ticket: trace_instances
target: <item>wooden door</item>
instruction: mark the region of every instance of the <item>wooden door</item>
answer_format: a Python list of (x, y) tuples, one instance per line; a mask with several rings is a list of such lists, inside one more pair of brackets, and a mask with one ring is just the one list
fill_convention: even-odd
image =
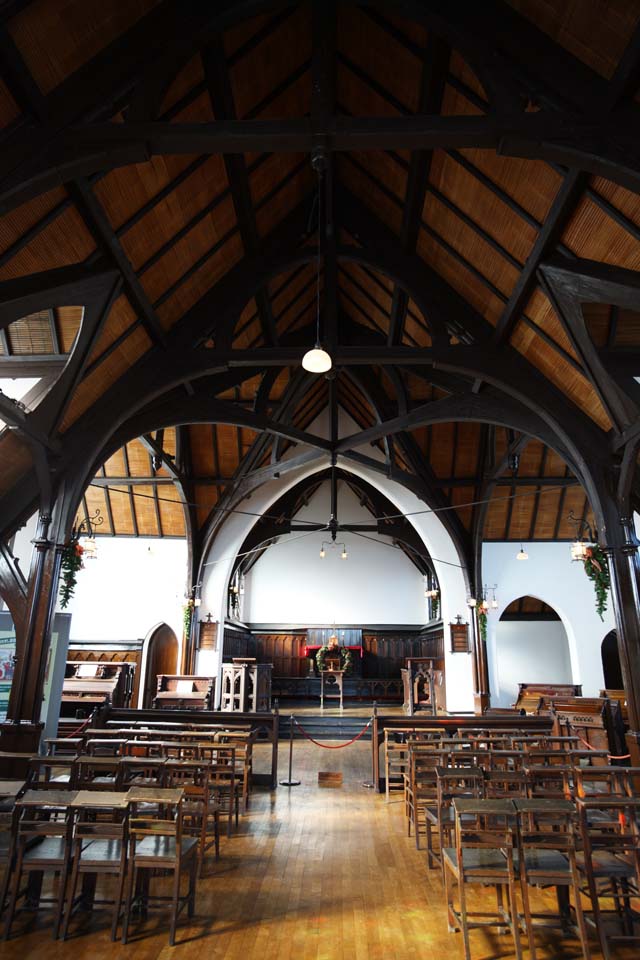
[(172, 629), (167, 624), (162, 624), (154, 632), (149, 641), (144, 680), (144, 697), (142, 706), (146, 709), (151, 708), (157, 687), (157, 676), (164, 674), (176, 674), (177, 670), (178, 641)]

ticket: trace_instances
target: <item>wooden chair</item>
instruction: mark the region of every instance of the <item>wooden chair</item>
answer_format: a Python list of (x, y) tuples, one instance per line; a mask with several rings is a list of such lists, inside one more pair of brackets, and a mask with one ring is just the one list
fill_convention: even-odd
[(163, 772), (166, 761), (165, 757), (148, 757), (128, 756), (120, 759), (117, 784), (119, 790), (127, 790), (133, 786), (163, 786)]
[[(4, 940), (8, 939), (16, 913), (17, 903), (21, 893), (27, 898), (30, 909), (42, 901), (53, 903), (55, 911), (53, 933), (54, 940), (58, 937), (63, 916), (66, 891), (72, 860), (72, 839), (74, 815), (70, 804), (75, 794), (68, 791), (28, 791), (16, 806), (15, 827), (15, 866), (11, 880), (11, 889), (4, 930)], [(47, 871), (59, 874), (58, 896), (46, 901), (41, 896), (42, 875)], [(21, 891), (20, 887), (23, 875), (36, 874), (33, 883), (28, 884), (25, 890)]]
[(426, 818), (426, 810), (437, 803), (436, 768), (447, 764), (448, 754), (433, 745), (409, 742), (409, 773), (405, 780), (405, 813), (407, 817), (407, 833), (409, 837), (413, 828), (416, 847), (420, 849), (420, 838), (427, 835)]
[(526, 775), (528, 786), (528, 793), (530, 798), (555, 799), (572, 799), (573, 785), (574, 768), (566, 765), (560, 766), (548, 766), (536, 767), (525, 764), (524, 771)]
[(118, 877), (114, 899), (100, 903), (113, 903), (111, 930), (111, 940), (116, 941), (118, 923), (121, 915), (127, 867), (128, 829), (128, 808), (126, 804), (119, 805), (115, 796), (106, 793), (92, 794), (105, 804), (101, 809), (94, 801), (87, 806), (82, 806), (82, 795), (78, 794), (73, 802), (76, 809), (71, 878), (62, 932), (62, 940), (67, 939), (70, 919), (75, 905), (78, 880), (80, 876), (112, 875)]
[[(581, 900), (580, 881), (576, 853), (576, 834), (574, 826), (575, 806), (569, 800), (536, 798), (513, 800), (519, 821), (519, 866), (525, 923), (528, 935), (531, 960), (537, 960), (533, 931), (539, 927), (554, 927), (567, 931), (573, 929), (579, 938), (585, 960), (591, 960), (585, 918)], [(558, 893), (558, 913), (532, 914), (528, 889), (533, 886), (538, 887), (556, 886)], [(572, 892), (576, 922), (573, 921), (569, 905)], [(533, 919), (540, 921), (534, 928)]]
[[(501, 930), (508, 928), (513, 936), (516, 957), (521, 960), (522, 954), (518, 916), (516, 859), (517, 831), (514, 806), (511, 800), (491, 799), (467, 799), (455, 798), (453, 804), (455, 831), (455, 847), (443, 847), (442, 856), (449, 931), (462, 930), (466, 960), (471, 958), (469, 930), (480, 927), (496, 927)], [(467, 907), (466, 888), (470, 883), (496, 887), (497, 912), (470, 912)], [(453, 888), (454, 880), (458, 888), (459, 909), (454, 905)], [(508, 906), (504, 902), (504, 887), (508, 893)]]
[(236, 774), (235, 761), (235, 750), (232, 761), (211, 763), (209, 767), (209, 787), (210, 795), (221, 813), (226, 814), (227, 820), (227, 836), (231, 836), (233, 822), (235, 816), (235, 826), (238, 827), (239, 815), (239, 806), (241, 787)]
[(55, 756), (33, 756), (30, 762), (27, 783), (28, 789), (55, 790), (72, 789), (75, 785), (75, 765), (76, 757), (69, 755), (57, 755)]
[(84, 753), (90, 756), (119, 756), (123, 754), (127, 740), (122, 738), (114, 737), (101, 737), (99, 738), (91, 738), (87, 739), (84, 745)]
[[(434, 806), (428, 806), (425, 811), (427, 854), (427, 864), (429, 868), (439, 865), (444, 874), (443, 850), (451, 845), (455, 827), (455, 813), (453, 804), (455, 799), (481, 799), (484, 795), (484, 777), (482, 769), (477, 767), (466, 767), (452, 768), (436, 767), (436, 802)], [(438, 838), (438, 849), (436, 850), (433, 842), (435, 832)]]
[(197, 837), (199, 845), (198, 851), (199, 875), (203, 875), (206, 852), (214, 845), (216, 861), (219, 857), (219, 824), (220, 806), (210, 786), (210, 766), (206, 761), (191, 759), (178, 761), (168, 760), (164, 767), (164, 786), (170, 788), (180, 788), (185, 792), (182, 808), (184, 834)]
[[(127, 943), (133, 902), (134, 884), (140, 871), (150, 871), (168, 871), (173, 874), (172, 896), (168, 898), (158, 897), (160, 901), (169, 899), (171, 906), (169, 944), (174, 946), (178, 916), (186, 904), (189, 918), (193, 916), (195, 909), (195, 898), (198, 864), (198, 841), (195, 837), (183, 836), (182, 789), (137, 788), (130, 792), (131, 806), (129, 825), (129, 864), (122, 934), (122, 942)], [(180, 891), (181, 874), (188, 871), (189, 884), (187, 893), (181, 896)], [(157, 814), (153, 814), (152, 805), (157, 805)]]
[(488, 769), (484, 771), (484, 796), (489, 799), (514, 799), (519, 797), (523, 798), (527, 796), (528, 783), (526, 774), (521, 770)]
[[(586, 882), (593, 909), (593, 919), (605, 960), (611, 958), (610, 943), (640, 943), (639, 917), (631, 902), (640, 896), (640, 799), (610, 795), (601, 797), (592, 796), (577, 802), (583, 851), (577, 855), (578, 870)], [(600, 902), (605, 898), (612, 901), (613, 909), (603, 909)], [(617, 921), (616, 928), (610, 929), (609, 919)]]
[(82, 755), (77, 758), (74, 765), (74, 786), (80, 790), (113, 790), (118, 788), (119, 783), (121, 758), (114, 756), (90, 756)]

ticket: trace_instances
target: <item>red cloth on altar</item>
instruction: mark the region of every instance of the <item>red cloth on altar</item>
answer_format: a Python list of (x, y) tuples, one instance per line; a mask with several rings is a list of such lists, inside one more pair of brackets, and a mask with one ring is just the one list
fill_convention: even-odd
[[(311, 657), (324, 645), (304, 645), (304, 657)], [(361, 659), (364, 655), (364, 651), (362, 645), (355, 645), (353, 646), (345, 646), (345, 649), (352, 651), (359, 651)]]

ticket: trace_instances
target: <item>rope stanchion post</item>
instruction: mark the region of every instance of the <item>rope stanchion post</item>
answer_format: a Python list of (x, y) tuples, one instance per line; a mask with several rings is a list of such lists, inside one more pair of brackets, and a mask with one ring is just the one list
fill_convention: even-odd
[[(375, 781), (375, 777), (373, 774), (371, 779), (362, 782), (362, 786), (367, 789), (374, 789), (376, 786)], [(374, 720), (377, 715), (377, 701), (374, 700), (373, 705), (372, 712), (372, 716), (369, 722), (372, 724)], [(374, 750), (378, 749), (378, 745), (375, 741), (376, 739), (372, 731), (372, 746)]]
[(290, 730), (289, 753), (289, 757), (288, 778), (279, 781), (280, 785), (290, 787), (300, 785), (301, 781), (292, 778), (293, 741), (293, 736), (294, 718), (292, 714), (290, 717)]

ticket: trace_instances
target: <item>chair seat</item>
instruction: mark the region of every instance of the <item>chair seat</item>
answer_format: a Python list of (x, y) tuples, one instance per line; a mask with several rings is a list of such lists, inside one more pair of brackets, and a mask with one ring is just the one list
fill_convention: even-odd
[[(497, 874), (507, 877), (507, 857), (501, 849), (491, 849), (467, 847), (462, 850), (463, 869), (466, 876), (472, 877), (493, 876)], [(443, 853), (444, 859), (450, 863), (457, 870), (458, 862), (455, 848), (444, 848)], [(516, 857), (514, 851), (514, 862)]]
[(529, 874), (535, 873), (546, 874), (563, 874), (570, 875), (570, 868), (568, 860), (560, 850), (550, 850), (538, 849), (525, 851), (523, 859), (526, 869)]
[(50, 837), (46, 837), (33, 845), (27, 844), (23, 858), (24, 863), (47, 861), (56, 862), (62, 862), (64, 859), (66, 842), (64, 838)]
[[(597, 877), (631, 877), (635, 875), (635, 866), (631, 860), (605, 851), (597, 850), (592, 853), (591, 862), (593, 875)], [(579, 852), (576, 856), (578, 868), (584, 873), (586, 869), (584, 854)]]
[(91, 840), (82, 848), (81, 857), (81, 862), (84, 867), (95, 866), (98, 868), (111, 864), (116, 865), (120, 863), (122, 851), (122, 841), (118, 839), (107, 839), (103, 840)]
[[(143, 859), (160, 859), (175, 860), (177, 851), (175, 837), (165, 836), (149, 836), (137, 843), (135, 850), (135, 856), (136, 860)], [(197, 838), (186, 837), (181, 840), (181, 853), (183, 857), (187, 855), (197, 847)]]

